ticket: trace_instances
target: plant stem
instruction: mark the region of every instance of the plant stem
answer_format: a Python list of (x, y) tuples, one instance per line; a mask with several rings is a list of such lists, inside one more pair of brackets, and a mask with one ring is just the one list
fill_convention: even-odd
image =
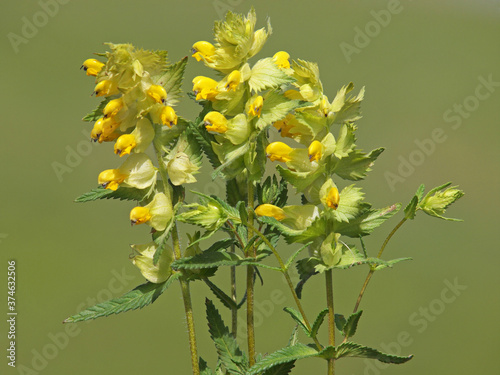
[[(249, 364), (251, 368), (255, 363), (255, 355), (256, 351), (255, 346), (254, 312), (254, 270), (253, 266), (249, 265), (247, 267), (247, 278), (246, 282), (247, 298), (247, 336), (248, 346)], [(248, 183), (248, 222), (253, 229), (253, 216), (254, 194), (254, 189), (253, 182), (249, 180)], [(253, 237), (253, 231), (249, 226), (247, 229), (247, 242)], [(256, 255), (252, 253), (253, 246), (252, 246), (247, 250), (246, 258), (251, 257)]]
[[(198, 356), (194, 321), (189, 282), (182, 277), (179, 278), (182, 294), (185, 309), (185, 313), (188, 330), (193, 375), (200, 375)], [(174, 250), (174, 254), (176, 259), (180, 259), (182, 255), (181, 254), (177, 224), (175, 223), (171, 234), (173, 243)]]
[[(230, 274), (231, 294), (231, 298), (236, 305), (237, 305), (236, 282), (236, 267), (231, 265), (230, 270)], [(231, 330), (232, 334), (235, 338), (237, 337), (238, 319), (238, 309), (234, 307), (231, 311), (232, 324), (232, 328)], [(231, 252), (234, 253), (235, 251), (235, 247), (233, 243), (231, 246)]]
[[(332, 272), (331, 268), (325, 272), (326, 292), (328, 310), (329, 320), (329, 346), (335, 346), (335, 317), (334, 310), (333, 287), (333, 279)], [(335, 360), (332, 358), (328, 360), (328, 375), (334, 375), (334, 368)]]
[[(297, 295), (292, 281), (290, 277), (287, 269), (281, 257), (275, 248), (260, 230), (256, 229), (251, 223), (247, 223), (247, 227), (260, 237), (263, 241), (271, 250), (275, 256), (280, 266), (282, 272), (286, 280), (290, 290), (292, 294), (296, 304), (304, 320), (304, 322), (309, 331), (311, 331), (311, 326), (306, 316), (305, 312), (299, 299)], [(319, 351), (323, 348), (315, 336), (313, 339)]]
[[(354, 308), (353, 313), (356, 313), (359, 307), (362, 298), (370, 280), (373, 275), (375, 271), (374, 269), (370, 269), (370, 270), (367, 276), (359, 294)], [(383, 252), (388, 243), (393, 236), (400, 227), (406, 222), (407, 218), (405, 217), (397, 224), (387, 237), (384, 242), (377, 256), (377, 258), (381, 258)]]

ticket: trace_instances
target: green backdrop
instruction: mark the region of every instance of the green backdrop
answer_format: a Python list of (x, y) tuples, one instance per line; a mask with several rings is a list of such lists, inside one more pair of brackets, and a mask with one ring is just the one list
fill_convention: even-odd
[[(246, 13), (252, 5), (256, 8), (260, 28), (270, 16), (274, 33), (259, 56), (271, 56), (278, 50), (287, 50), (292, 56), (318, 62), (326, 93), (333, 99), (337, 89), (351, 81), (367, 90), (358, 133), (359, 145), (366, 150), (382, 146), (387, 148), (363, 183), (369, 201), (380, 207), (393, 202), (407, 202), (421, 182), (430, 188), (451, 180), (465, 190), (467, 195), (449, 210), (449, 216), (463, 218), (463, 223), (451, 223), (424, 216), (402, 228), (386, 250), (386, 258), (412, 256), (414, 260), (377, 274), (367, 290), (357, 341), (397, 354), (415, 354), (415, 358), (405, 365), (386, 367), (355, 359), (340, 360), (337, 374), (445, 374), (498, 373), (499, 325), (497, 211), (499, 207), (498, 174), (500, 74), (499, 67), (500, 3), (491, 1), (316, 1), (215, 0), (211, 1), (95, 1), (43, 0), (4, 2), (0, 5), (2, 135), (0, 139), (1, 164), (0, 251), (1, 299), (7, 312), (7, 259), (17, 260), (17, 369), (8, 367), (5, 355), (0, 362), (1, 374), (190, 374), (190, 366), (186, 330), (179, 287), (175, 284), (156, 303), (144, 309), (76, 325), (61, 325), (63, 319), (90, 304), (123, 294), (144, 281), (129, 259), (129, 244), (145, 240), (148, 228), (130, 228), (127, 216), (132, 204), (110, 200), (77, 205), (72, 199), (96, 186), (99, 171), (119, 165), (108, 144), (94, 145), (89, 142), (90, 125), (79, 120), (98, 103), (91, 95), (93, 83), (78, 67), (94, 52), (104, 52), (103, 42), (128, 42), (147, 49), (167, 49), (173, 62), (190, 53), (190, 45), (199, 40), (210, 40), (213, 21), (222, 17), (226, 10)], [(265, 354), (285, 345), (294, 324), (281, 309), (294, 304), (284, 282), (278, 276), (265, 274), (265, 285), (256, 287), (257, 350)], [(337, 312), (350, 312), (367, 270), (362, 267), (334, 273)], [(210, 292), (201, 282), (192, 285), (200, 353), (212, 366), (216, 357), (206, 330), (203, 301)], [(305, 285), (305, 308), (312, 316), (324, 307), (324, 288), (320, 277)], [(325, 373), (327, 365), (318, 359), (298, 362), (295, 374)], [(365, 241), (373, 254), (391, 229), (388, 223)], [(203, 192), (222, 193), (219, 183), (210, 181), (208, 170), (198, 176)], [(193, 119), (197, 106), (188, 100), (178, 108), (181, 115)], [(187, 77), (211, 72), (190, 58)], [(0, 348), (8, 348), (6, 317), (1, 322)], [(185, 90), (192, 88), (186, 79)]]

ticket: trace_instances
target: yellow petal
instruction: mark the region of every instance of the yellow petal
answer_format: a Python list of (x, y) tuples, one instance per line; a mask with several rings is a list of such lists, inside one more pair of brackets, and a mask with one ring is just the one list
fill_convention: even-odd
[(214, 55), (216, 50), (214, 46), (210, 43), (205, 41), (198, 41), (193, 45), (192, 50), (193, 55), (191, 56), (194, 57), (197, 61), (201, 61), (203, 58), (208, 62), (213, 62), (212, 56)]
[(148, 207), (137, 206), (132, 209), (130, 213), (130, 218), (132, 225), (136, 225), (145, 223), (149, 221), (150, 220), (152, 216)]
[(104, 96), (108, 96), (118, 94), (119, 92), (118, 88), (115, 82), (108, 80), (104, 80), (102, 81), (101, 81), (96, 85), (94, 89), (94, 93), (97, 97)]
[(287, 52), (283, 51), (278, 51), (273, 57), (275, 63), (278, 67), (288, 69), (290, 68), (290, 56)]
[(260, 117), (262, 108), (263, 106), (263, 97), (261, 96), (257, 96), (257, 97), (253, 102), (250, 107), (248, 113), (251, 115), (255, 116)]
[(266, 154), (272, 162), (273, 161), (287, 162), (291, 160), (291, 158), (289, 155), (293, 150), (291, 147), (282, 142), (274, 142), (269, 144), (266, 148)]
[(110, 117), (114, 117), (123, 107), (123, 99), (121, 98), (117, 98), (119, 99), (114, 99), (108, 102), (104, 108), (103, 111), (104, 118)]
[(259, 205), (255, 210), (255, 213), (259, 216), (266, 216), (275, 218), (276, 220), (280, 221), (286, 218), (286, 215), (284, 211), (280, 208), (274, 205), (268, 204), (261, 204), (263, 205)]
[(323, 148), (323, 146), (320, 141), (316, 140), (312, 142), (308, 148), (308, 152), (310, 162), (316, 161), (321, 159)]
[(95, 76), (101, 71), (105, 64), (95, 59), (88, 59), (83, 62), (82, 67), (88, 76)]
[(123, 173), (118, 169), (109, 169), (101, 172), (98, 177), (98, 184), (107, 189), (113, 190), (117, 190), (120, 184), (126, 179), (128, 175)]
[(119, 137), (116, 142), (114, 146), (114, 153), (120, 156), (121, 157), (130, 153), (137, 145), (135, 137), (133, 134), (124, 134)]
[(151, 85), (147, 91), (148, 96), (152, 98), (156, 103), (161, 103), (159, 104), (165, 103), (165, 102), (167, 98), (167, 93), (163, 87), (159, 85)]
[(207, 130), (207, 131), (211, 131), (219, 133), (224, 133), (228, 130), (227, 123), (228, 122), (224, 115), (220, 113), (215, 111), (210, 111), (204, 118), (204, 124)]
[(162, 110), (160, 117), (162, 124), (172, 128), (173, 125), (177, 125), (178, 117), (175, 112), (173, 108), (169, 106), (165, 106)]
[(336, 210), (338, 207), (340, 199), (340, 196), (337, 188), (336, 187), (332, 187), (329, 191), (327, 196), (326, 198), (326, 202), (327, 206)]

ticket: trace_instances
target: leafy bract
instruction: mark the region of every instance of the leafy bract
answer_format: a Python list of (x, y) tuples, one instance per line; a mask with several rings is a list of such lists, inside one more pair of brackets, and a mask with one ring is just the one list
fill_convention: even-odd
[(93, 189), (89, 192), (83, 194), (74, 200), (77, 202), (85, 202), (92, 201), (100, 199), (117, 199), (122, 200), (141, 201), (148, 196), (149, 189), (145, 189), (141, 190), (136, 188), (120, 187), (116, 191), (111, 190), (100, 187), (99, 188)]

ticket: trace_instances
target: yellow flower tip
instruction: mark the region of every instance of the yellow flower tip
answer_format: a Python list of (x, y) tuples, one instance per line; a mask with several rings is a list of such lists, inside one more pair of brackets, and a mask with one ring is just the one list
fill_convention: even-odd
[(279, 221), (280, 221), (286, 218), (286, 215), (283, 209), (271, 204), (261, 204), (263, 205), (259, 205), (255, 210), (255, 213), (259, 216), (265, 216), (272, 217)]
[(288, 162), (292, 159), (289, 155), (293, 150), (291, 147), (282, 142), (274, 142), (269, 144), (266, 148), (266, 156), (272, 161)]
[(172, 128), (173, 125), (177, 125), (178, 117), (176, 114), (175, 110), (171, 107), (169, 106), (165, 106), (162, 110), (160, 117), (162, 124)]
[(165, 89), (162, 86), (158, 85), (151, 85), (149, 89), (147, 91), (148, 96), (152, 98), (156, 103), (159, 103), (164, 104), (167, 98), (167, 93)]
[(208, 62), (213, 62), (213, 59), (211, 58), (215, 53), (215, 48), (211, 43), (204, 41), (197, 41), (192, 47), (192, 57), (194, 57), (197, 61), (201, 61), (203, 58)]
[(294, 126), (295, 125), (287, 124), (289, 123), (285, 120), (281, 120), (273, 123), (273, 125), (278, 131), (281, 135), (283, 137), (291, 137), (291, 135), (292, 135), (290, 131)]
[(88, 59), (83, 62), (83, 63), (80, 69), (84, 70), (88, 76), (95, 76), (101, 71), (105, 64), (95, 59)]
[(327, 206), (334, 209), (335, 210), (337, 209), (339, 204), (340, 198), (338, 190), (336, 187), (332, 187), (329, 191), (326, 198), (326, 202)]
[(103, 118), (99, 118), (95, 123), (93, 128), (91, 132), (91, 141), (96, 142), (98, 141), (102, 133), (103, 125)]
[(104, 108), (103, 111), (104, 118), (110, 117), (114, 117), (123, 107), (124, 103), (122, 98), (117, 98), (119, 99), (114, 99), (108, 102)]
[(139, 206), (137, 206), (132, 209), (130, 213), (130, 220), (132, 225), (137, 225), (142, 224), (148, 222), (151, 218), (152, 216), (149, 209), (145, 207)]
[(207, 100), (211, 100), (215, 99), (215, 96), (219, 93), (217, 89), (218, 82), (208, 77), (202, 76), (198, 76), (193, 79), (193, 91), (196, 95), (196, 100), (200, 100), (203, 99)]
[(136, 140), (134, 135), (130, 134), (124, 134), (120, 136), (119, 137), (114, 146), (114, 153), (122, 157), (122, 156), (130, 154), (130, 153), (137, 145)]
[(241, 75), (240, 71), (236, 70), (234, 70), (228, 75), (226, 86), (225, 85), (226, 90), (231, 90), (236, 91), (236, 90), (240, 83), (241, 79)]
[(320, 110), (325, 117), (328, 117), (328, 114), (330, 110), (330, 104), (328, 100), (328, 97), (324, 95), (320, 103)]
[(103, 171), (99, 174), (98, 179), (98, 183), (103, 187), (114, 191), (118, 189), (119, 186), (128, 176), (122, 173), (121, 173), (119, 169), (110, 169)]
[(273, 57), (273, 59), (276, 65), (280, 68), (284, 68), (289, 69), (290, 67), (290, 56), (287, 52), (283, 51), (278, 51)]
[(204, 124), (207, 130), (207, 131), (211, 131), (219, 133), (224, 133), (228, 130), (227, 123), (228, 122), (224, 115), (220, 113), (215, 111), (210, 111), (204, 118)]
[(248, 112), (251, 115), (255, 116), (260, 117), (262, 108), (263, 106), (263, 98), (262, 96), (258, 96), (251, 105)]
[(318, 140), (316, 140), (312, 142), (308, 148), (308, 151), (309, 159), (311, 162), (320, 160), (321, 156), (322, 156), (323, 146)]
[(108, 96), (118, 94), (119, 92), (117, 85), (113, 82), (109, 80), (104, 80), (102, 81), (101, 81), (95, 86), (93, 94), (94, 94), (98, 97), (103, 96)]

